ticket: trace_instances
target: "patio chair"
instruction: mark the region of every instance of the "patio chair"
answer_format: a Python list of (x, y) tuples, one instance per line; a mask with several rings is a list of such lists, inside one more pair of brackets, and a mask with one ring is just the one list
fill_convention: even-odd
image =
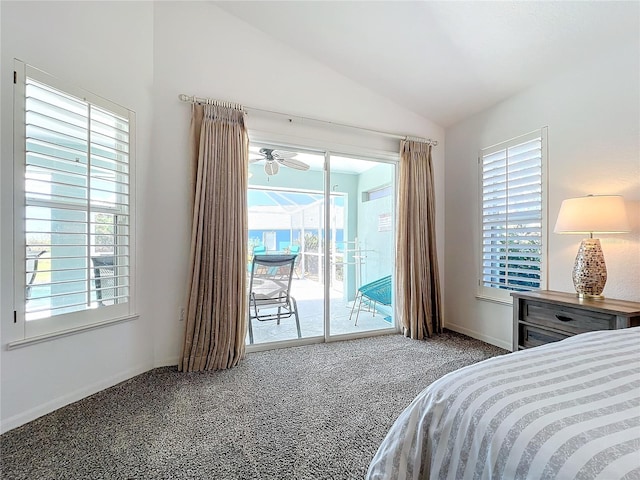
[(111, 304), (115, 303), (116, 292), (116, 280), (115, 273), (114, 256), (107, 255), (105, 256), (99, 256), (91, 257), (94, 273), (94, 279), (96, 294), (96, 300), (100, 306), (105, 306), (105, 300), (112, 299)]
[(293, 245), (289, 247), (289, 253), (298, 255), (295, 262), (294, 267), (294, 274), (295, 272), (297, 278), (300, 279), (300, 259), (301, 257), (299, 256), (300, 250), (300, 246), (298, 245)]
[(34, 284), (38, 270), (38, 265), (39, 259), (47, 250), (43, 250), (37, 253), (33, 252), (28, 252), (26, 259), (26, 297), (28, 301), (30, 298), (30, 294), (33, 283)]
[(391, 274), (359, 287), (357, 294), (352, 307), (349, 319), (350, 322), (357, 304), (356, 318), (353, 326), (357, 326), (358, 317), (361, 309), (364, 304), (368, 311), (373, 313), (375, 317), (377, 303), (390, 307), (392, 301), (391, 282)]
[(277, 326), (281, 320), (295, 316), (298, 338), (302, 338), (296, 301), (290, 294), (294, 266), (297, 254), (284, 254), (282, 255), (254, 255), (251, 267), (251, 272), (249, 286), (249, 335), (250, 343), (254, 344), (252, 323), (254, 319), (260, 321), (277, 320)]

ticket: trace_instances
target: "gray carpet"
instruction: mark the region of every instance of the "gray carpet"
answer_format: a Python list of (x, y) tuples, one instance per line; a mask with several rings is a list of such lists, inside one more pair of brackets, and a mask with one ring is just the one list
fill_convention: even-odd
[(373, 455), (394, 419), (425, 386), (452, 370), (506, 352), (500, 349), (452, 332), (447, 332), (428, 341), (413, 341), (398, 335), (300, 347), (249, 354), (240, 366), (228, 371), (183, 374), (170, 367), (152, 370), (2, 435), (0, 439), (2, 478), (16, 479), (362, 479)]

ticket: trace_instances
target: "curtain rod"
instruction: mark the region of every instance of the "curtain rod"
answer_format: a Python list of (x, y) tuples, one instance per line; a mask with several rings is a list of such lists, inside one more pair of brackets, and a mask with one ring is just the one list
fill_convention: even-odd
[(205, 98), (180, 94), (178, 97), (182, 102), (208, 104), (242, 109), (249, 115), (252, 111), (287, 117), (290, 123), (295, 118), (297, 119), (327, 124), (338, 127), (354, 129), (374, 134), (396, 139), (423, 142), (433, 146), (437, 146), (439, 141), (430, 139), (381, 131), (362, 127), (339, 123), (296, 115), (292, 115), (280, 112), (252, 107), (247, 107), (229, 102), (221, 101), (209, 98)]

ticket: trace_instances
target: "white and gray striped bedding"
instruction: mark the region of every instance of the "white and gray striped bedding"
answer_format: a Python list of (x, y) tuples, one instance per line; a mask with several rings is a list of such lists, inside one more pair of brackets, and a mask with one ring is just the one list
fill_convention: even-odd
[(490, 359), (461, 369), (444, 376), (424, 390), (400, 416), (390, 430), (371, 462), (367, 476), (369, 480), (392, 479), (603, 479), (640, 479), (640, 327), (627, 329), (586, 333), (559, 342)]

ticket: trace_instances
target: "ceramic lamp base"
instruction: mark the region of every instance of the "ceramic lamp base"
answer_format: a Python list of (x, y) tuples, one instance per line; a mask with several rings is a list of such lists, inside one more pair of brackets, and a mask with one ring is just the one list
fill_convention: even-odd
[(576, 257), (572, 276), (575, 289), (580, 298), (603, 298), (602, 294), (607, 278), (607, 272), (604, 258), (599, 239), (593, 239), (592, 238), (582, 240)]

